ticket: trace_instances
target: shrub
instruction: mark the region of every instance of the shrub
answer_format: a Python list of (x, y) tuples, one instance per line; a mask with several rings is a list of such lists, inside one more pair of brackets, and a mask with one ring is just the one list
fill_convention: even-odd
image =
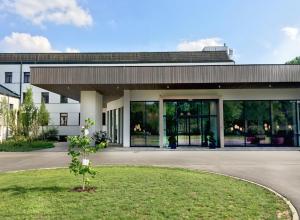
[(100, 145), (98, 144), (102, 145), (102, 147), (106, 148), (107, 146), (108, 141), (110, 141), (111, 140), (108, 135), (107, 132), (103, 131), (98, 131), (94, 133), (93, 136), (93, 140), (94, 140), (96, 145)]
[(37, 141), (39, 140), (34, 141), (28, 140), (23, 136), (17, 136), (19, 137), (11, 138), (9, 139), (0, 144), (0, 151), (11, 152), (23, 152), (37, 150), (41, 149), (50, 148), (54, 147), (54, 146), (53, 142), (49, 141)]
[(44, 133), (44, 135), (43, 135), (46, 140), (55, 141), (59, 140), (58, 139), (58, 129), (55, 127), (50, 127), (52, 128), (48, 128)]

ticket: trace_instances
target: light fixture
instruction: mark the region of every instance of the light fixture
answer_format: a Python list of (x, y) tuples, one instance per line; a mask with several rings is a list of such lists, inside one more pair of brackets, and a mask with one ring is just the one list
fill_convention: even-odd
[(218, 85), (219, 90), (221, 87), (221, 85)]
[(270, 88), (273, 86), (270, 84), (267, 86)]
[(168, 84), (167, 87), (168, 90), (170, 88)]

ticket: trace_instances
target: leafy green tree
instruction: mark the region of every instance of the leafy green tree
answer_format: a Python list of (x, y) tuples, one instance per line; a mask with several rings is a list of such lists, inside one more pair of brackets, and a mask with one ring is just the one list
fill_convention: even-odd
[(45, 139), (44, 132), (44, 126), (47, 126), (49, 122), (50, 116), (45, 104), (44, 100), (42, 100), (42, 102), (38, 112), (38, 122), (39, 124), (42, 128), (42, 133), (43, 139)]
[(288, 64), (300, 64), (300, 56), (297, 57), (285, 63)]
[[(9, 119), (9, 105), (7, 100), (4, 96), (0, 101), (0, 120), (4, 121), (3, 122), (3, 125), (6, 126), (7, 126)], [(6, 132), (6, 137), (8, 134), (8, 132)]]
[(36, 119), (37, 121), (37, 110), (35, 106), (33, 101), (33, 97), (32, 88), (28, 88), (25, 95), (23, 103), (21, 107), (21, 121), (24, 131), (23, 131), (25, 136), (28, 137), (30, 136), (31, 128), (33, 127), (31, 127), (35, 122)]
[(74, 174), (76, 176), (81, 175), (82, 179), (82, 191), (86, 191), (86, 185), (89, 184), (90, 180), (87, 176), (94, 178), (96, 174), (96, 171), (92, 168), (90, 160), (88, 158), (90, 153), (94, 153), (98, 151), (98, 150), (104, 146), (100, 144), (95, 146), (91, 146), (92, 139), (89, 135), (89, 131), (88, 129), (96, 123), (89, 118), (85, 120), (85, 125), (82, 127), (81, 131), (81, 135), (68, 137), (68, 142), (70, 143), (68, 153), (71, 157), (71, 162), (69, 166), (69, 168), (70, 172)]
[(9, 118), (8, 124), (10, 132), (13, 137), (20, 136), (22, 133), (22, 125), (21, 120), (20, 111), (16, 110), (11, 110), (9, 114), (8, 120)]

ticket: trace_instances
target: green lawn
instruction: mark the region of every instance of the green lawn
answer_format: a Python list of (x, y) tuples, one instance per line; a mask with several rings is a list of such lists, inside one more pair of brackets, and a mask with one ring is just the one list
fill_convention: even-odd
[(23, 152), (37, 150), (54, 147), (54, 143), (50, 141), (34, 141), (30, 142), (26, 141), (19, 141), (19, 142), (8, 140), (10, 141), (6, 141), (0, 144), (0, 153), (1, 151), (10, 152)]
[(267, 190), (251, 184), (226, 177), (202, 172), (191, 171), (180, 169), (155, 168), (150, 167), (97, 167), (97, 177), (92, 181), (92, 185), (97, 187), (97, 191), (92, 193), (84, 192), (71, 192), (70, 189), (80, 184), (80, 179), (71, 175), (67, 169), (44, 170), (13, 173), (0, 173), (0, 219), (122, 219), (231, 219), (277, 219), (281, 215), (283, 219), (290, 219), (290, 213), (288, 207), (283, 201)]

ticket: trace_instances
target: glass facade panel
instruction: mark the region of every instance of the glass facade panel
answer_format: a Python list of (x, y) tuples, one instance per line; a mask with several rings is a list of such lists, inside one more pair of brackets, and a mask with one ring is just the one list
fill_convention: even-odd
[(157, 102), (145, 102), (145, 108), (146, 112), (145, 121), (145, 125), (146, 145), (149, 146), (159, 146), (159, 103)]
[(246, 142), (246, 146), (253, 146), (270, 145), (271, 143), (271, 128), (270, 101), (247, 101), (243, 104), (245, 105), (244, 111), (245, 109), (245, 122)]
[(224, 144), (230, 146), (242, 146), (245, 144), (244, 131), (245, 126), (244, 121), (244, 106), (242, 101), (224, 101), (223, 111), (224, 119)]
[(273, 102), (272, 103), (272, 125), (273, 123), (272, 132), (272, 141), (274, 145), (280, 145), (293, 146), (297, 145), (297, 122), (296, 105), (296, 101), (275, 101)]
[(249, 146), (247, 147), (256, 146), (298, 146), (298, 136), (297, 138), (298, 130), (297, 107), (297, 101), (283, 101), (224, 101), (224, 138), (225, 146)]
[(209, 146), (209, 136), (213, 136), (213, 139), (215, 139), (215, 143), (218, 147), (219, 141), (218, 127), (217, 118), (217, 100), (164, 100), (164, 146), (168, 146), (168, 139), (173, 136), (177, 141), (177, 146)]
[(159, 146), (159, 102), (131, 102), (131, 109), (130, 113), (131, 117), (130, 131), (131, 135), (131, 146)]

